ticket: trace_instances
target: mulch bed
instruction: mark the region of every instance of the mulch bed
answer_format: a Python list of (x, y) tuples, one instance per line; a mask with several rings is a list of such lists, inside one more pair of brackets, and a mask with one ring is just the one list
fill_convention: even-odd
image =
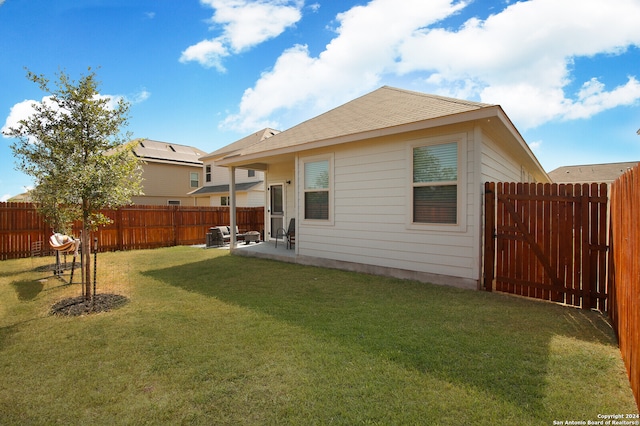
[(50, 312), (51, 315), (68, 316), (77, 316), (110, 311), (124, 305), (130, 300), (127, 297), (115, 294), (95, 294), (92, 300), (87, 300), (82, 296), (62, 300), (53, 305)]

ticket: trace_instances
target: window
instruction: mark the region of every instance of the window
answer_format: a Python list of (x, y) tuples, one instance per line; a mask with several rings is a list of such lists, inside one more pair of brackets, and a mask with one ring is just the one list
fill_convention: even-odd
[(412, 222), (417, 223), (440, 224), (458, 224), (458, 188), (459, 184), (458, 157), (458, 142), (413, 147), (412, 189), (413, 193), (413, 203)]
[(227, 196), (222, 196), (220, 205), (223, 206), (228, 206), (229, 204), (229, 197)]
[(181, 205), (181, 201), (177, 200), (168, 200), (168, 205), (173, 205), (177, 206)]
[(330, 187), (329, 160), (320, 160), (322, 161), (304, 162), (304, 219), (329, 220), (329, 191)]
[(192, 188), (196, 188), (199, 187), (199, 173), (195, 172), (191, 172), (190, 175), (190, 185)]
[(248, 170), (248, 177), (255, 177), (255, 170)]
[(211, 182), (212, 178), (212, 176), (211, 171), (212, 173), (211, 165), (206, 165), (205, 168), (205, 180), (207, 183)]

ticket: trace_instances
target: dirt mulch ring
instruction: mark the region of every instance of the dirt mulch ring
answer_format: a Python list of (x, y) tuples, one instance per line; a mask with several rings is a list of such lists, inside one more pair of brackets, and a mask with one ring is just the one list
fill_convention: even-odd
[(77, 316), (110, 311), (120, 307), (128, 303), (129, 299), (125, 296), (114, 294), (98, 294), (93, 296), (93, 300), (87, 300), (82, 296), (62, 300), (53, 305), (50, 311), (50, 315), (69, 316)]

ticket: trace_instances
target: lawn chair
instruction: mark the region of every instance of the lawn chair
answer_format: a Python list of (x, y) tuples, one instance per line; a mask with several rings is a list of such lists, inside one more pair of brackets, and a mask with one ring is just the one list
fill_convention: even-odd
[(289, 224), (288, 229), (280, 228), (276, 231), (276, 249), (279, 237), (286, 238), (287, 242), (287, 249), (290, 249), (295, 243), (295, 218), (291, 218)]

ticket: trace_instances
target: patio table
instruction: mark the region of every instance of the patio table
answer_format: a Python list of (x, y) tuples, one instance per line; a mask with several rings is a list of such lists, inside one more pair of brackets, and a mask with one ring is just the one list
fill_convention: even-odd
[(245, 232), (244, 237), (245, 245), (247, 245), (251, 242), (258, 242), (260, 239), (260, 233), (257, 231), (250, 231), (246, 233)]

